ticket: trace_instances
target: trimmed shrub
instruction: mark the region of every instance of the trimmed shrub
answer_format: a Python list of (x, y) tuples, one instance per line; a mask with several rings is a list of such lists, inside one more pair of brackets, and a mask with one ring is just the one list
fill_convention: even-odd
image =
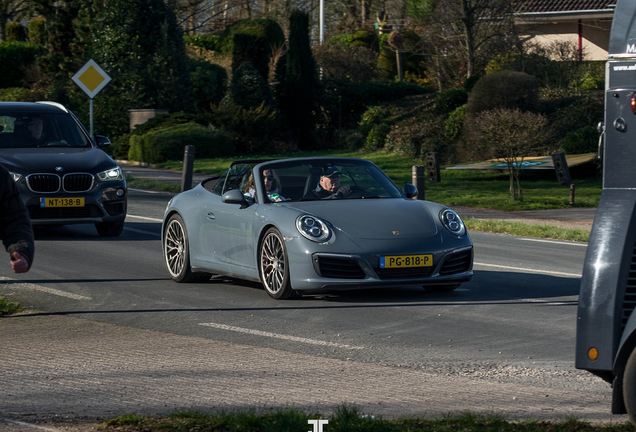
[(479, 79), (483, 76), (478, 74), (474, 74), (464, 80), (462, 87), (467, 93), (471, 92), (474, 86), (479, 80)]
[(456, 140), (460, 137), (463, 127), (465, 118), (466, 106), (465, 104), (455, 109), (455, 110), (450, 113), (449, 117), (445, 120), (445, 134), (448, 139), (452, 141)]
[[(129, 158), (130, 141), (134, 138), (145, 134), (155, 129), (157, 130), (183, 124), (191, 123), (194, 119), (193, 115), (180, 112), (169, 114), (159, 114), (151, 118), (144, 123), (138, 125), (129, 133), (122, 136), (114, 142), (108, 149), (116, 159), (125, 159)], [(142, 159), (130, 159), (133, 160), (144, 160)]]
[(198, 110), (209, 110), (211, 104), (218, 104), (223, 98), (227, 90), (227, 80), (228, 78), (226, 70), (222, 66), (208, 62), (204, 60), (190, 60), (191, 66), (190, 78), (192, 82), (193, 94), (196, 100)]
[(233, 51), (234, 39), (234, 35), (238, 33), (250, 34), (256, 36), (265, 37), (268, 47), (279, 47), (285, 44), (285, 36), (281, 27), (276, 21), (269, 19), (242, 19), (226, 27), (216, 45), (216, 50), (226, 54), (231, 54)]
[(246, 108), (255, 108), (264, 103), (266, 106), (274, 108), (275, 104), (271, 90), (265, 77), (249, 62), (243, 62), (237, 69), (233, 70), (233, 76), (230, 90), (224, 99), (224, 103), (232, 102)]
[(506, 71), (502, 71), (486, 75), (477, 82), (469, 95), (466, 110), (466, 117), (469, 121), (473, 119), (482, 112), (501, 108), (512, 109), (519, 109), (522, 111), (535, 111), (538, 109), (539, 95), (539, 88), (537, 80), (532, 76), (522, 72)]
[(12, 41), (25, 42), (27, 37), (26, 28), (19, 22), (10, 22), (6, 24), (6, 41)]
[(4, 42), (0, 44), (0, 76), (3, 78), (0, 81), (0, 88), (20, 87), (24, 78), (25, 69), (30, 66), (35, 65), (36, 59), (43, 51), (43, 47), (29, 42)]
[(468, 98), (468, 94), (465, 90), (461, 89), (451, 89), (440, 92), (436, 97), (434, 101), (434, 105), (436, 113), (441, 114), (447, 114), (453, 111), (460, 106), (465, 105)]
[(45, 30), (46, 20), (43, 16), (39, 16), (30, 20), (27, 25), (27, 31), (28, 41), (40, 45), (44, 45), (46, 38), (46, 34)]
[(596, 127), (592, 126), (587, 126), (570, 132), (564, 137), (562, 147), (564, 152), (567, 154), (580, 154), (594, 152), (598, 150), (599, 135)]
[[(405, 74), (408, 73), (414, 76), (421, 76), (425, 71), (425, 57), (416, 53), (420, 51), (419, 46), (421, 38), (418, 34), (410, 30), (401, 30), (400, 33), (403, 38), (403, 44), (401, 50)], [(394, 48), (390, 47), (388, 43), (383, 43), (383, 47), (380, 51), (378, 59), (378, 68), (386, 72), (391, 79), (397, 76), (397, 56)]]
[(211, 51), (217, 51), (217, 47), (221, 40), (222, 39), (220, 35), (213, 35), (200, 35), (184, 36), (184, 41), (186, 45), (190, 45), (205, 49)]
[(271, 49), (268, 44), (267, 40), (264, 36), (260, 36), (242, 33), (238, 33), (234, 35), (234, 41), (232, 55), (232, 69), (233, 73), (241, 65), (246, 62), (251, 63), (261, 75), (266, 79), (269, 75), (269, 57)]
[(342, 46), (346, 48), (349, 48), (353, 40), (353, 35), (345, 34), (347, 35), (335, 35), (326, 40), (326, 45), (328, 45), (333, 44)]
[(371, 106), (361, 115), (360, 125), (377, 125), (381, 123), (386, 120), (389, 115), (388, 109), (381, 106)]
[(196, 157), (201, 158), (214, 158), (231, 155), (234, 149), (231, 136), (225, 131), (216, 130), (193, 123), (189, 123), (152, 131), (144, 135), (134, 135), (130, 141), (129, 159), (153, 163), (160, 163), (169, 160), (182, 160), (185, 146), (192, 145), (196, 147)]
[(211, 106), (211, 112), (205, 115), (205, 119), (212, 127), (225, 130), (233, 137), (237, 154), (265, 152), (269, 149), (271, 137), (277, 129), (277, 120), (276, 111), (267, 106), (263, 103), (259, 106), (255, 108), (245, 108), (241, 106), (230, 102), (231, 103), (222, 103), (217, 106)]
[(359, 29), (354, 33), (352, 37), (351, 46), (361, 46), (372, 50), (377, 53), (379, 50), (379, 40), (378, 36), (374, 30), (368, 29)]
[(391, 126), (386, 123), (381, 123), (374, 126), (369, 132), (366, 139), (366, 148), (370, 150), (376, 150), (384, 148), (385, 143), (388, 135), (391, 130)]

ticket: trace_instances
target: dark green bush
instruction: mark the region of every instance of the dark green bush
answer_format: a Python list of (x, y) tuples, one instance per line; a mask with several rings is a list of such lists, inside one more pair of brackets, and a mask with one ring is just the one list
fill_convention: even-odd
[(191, 68), (190, 78), (192, 82), (193, 94), (196, 100), (198, 110), (209, 110), (210, 104), (218, 104), (223, 98), (227, 89), (227, 80), (228, 78), (226, 70), (222, 66), (208, 62), (204, 60), (190, 60)]
[(26, 28), (19, 22), (10, 22), (6, 24), (6, 41), (12, 41), (25, 42), (27, 37)]
[(43, 47), (30, 42), (4, 42), (0, 44), (0, 75), (2, 78), (0, 81), (0, 88), (20, 87), (24, 78), (25, 69), (35, 64), (36, 59), (43, 51)]
[(523, 111), (537, 111), (539, 100), (539, 90), (537, 78), (522, 72), (504, 71), (492, 73), (484, 76), (474, 85), (472, 92), (469, 94), (466, 111), (466, 118), (470, 120), (474, 119), (478, 114), (482, 112), (500, 108), (519, 109)]
[(269, 57), (271, 49), (267, 40), (264, 36), (241, 33), (236, 33), (234, 37), (232, 56), (232, 64), (233, 76), (235, 70), (245, 62), (251, 63), (262, 76), (267, 79), (269, 75)]
[[(157, 130), (172, 127), (178, 125), (190, 123), (195, 119), (193, 115), (180, 112), (176, 113), (168, 114), (159, 114), (151, 118), (144, 123), (137, 125), (132, 132), (125, 134), (115, 141), (113, 143), (110, 147), (110, 151), (116, 159), (127, 159), (129, 155), (130, 141), (133, 136), (141, 136), (155, 129)], [(136, 160), (140, 159), (132, 159)]]
[(208, 35), (202, 35), (184, 36), (184, 41), (186, 45), (190, 45), (205, 49), (211, 51), (217, 51), (217, 46), (221, 39), (221, 35), (214, 35), (210, 34)]
[(43, 94), (42, 90), (34, 90), (22, 87), (12, 87), (0, 89), (0, 101), (7, 102), (12, 101), (29, 102), (33, 102), (41, 100), (46, 99)]
[(588, 94), (581, 96), (575, 96), (556, 98), (541, 103), (541, 113), (547, 116), (549, 122), (555, 149), (560, 147), (560, 141), (564, 139), (568, 132), (573, 131), (589, 126), (595, 127), (604, 118), (604, 99), (602, 94)]
[(39, 16), (30, 20), (27, 25), (27, 31), (28, 41), (40, 45), (44, 45), (46, 36), (45, 30), (46, 20), (43, 16)]
[[(404, 72), (414, 76), (421, 76), (425, 71), (425, 56), (418, 54), (420, 51), (421, 37), (413, 31), (409, 30), (401, 30), (400, 33), (403, 37), (403, 45), (401, 49), (402, 55), (402, 60), (404, 67)], [(390, 47), (388, 43), (384, 43), (378, 58), (378, 68), (386, 72), (391, 79), (397, 76), (397, 56), (394, 48)]]
[(216, 130), (193, 123), (189, 123), (152, 131), (144, 135), (135, 135), (130, 141), (129, 160), (134, 160), (152, 163), (160, 163), (169, 160), (182, 160), (184, 152), (184, 147), (188, 145), (195, 145), (195, 155), (199, 158), (215, 158), (231, 155), (234, 149), (231, 136), (225, 131)]
[(230, 101), (245, 108), (255, 108), (259, 106), (263, 103), (269, 107), (275, 107), (275, 102), (266, 78), (250, 63), (244, 62), (237, 69), (233, 70), (233, 76), (230, 90), (224, 100), (224, 103)]
[(445, 122), (445, 134), (447, 138), (451, 141), (457, 140), (460, 136), (462, 131), (465, 118), (466, 105), (465, 104), (452, 111), (448, 117)]
[(381, 123), (374, 126), (369, 132), (367, 136), (366, 143), (366, 148), (370, 150), (376, 150), (384, 148), (387, 137), (391, 130), (391, 126), (386, 123)]
[(351, 46), (362, 46), (375, 52), (379, 52), (379, 40), (378, 36), (374, 30), (370, 29), (359, 29), (354, 33), (352, 37)]
[(230, 102), (231, 103), (222, 103), (217, 106), (211, 106), (211, 111), (203, 117), (213, 128), (222, 129), (230, 133), (234, 140), (237, 154), (254, 153), (264, 152), (268, 150), (270, 145), (270, 139), (277, 129), (277, 120), (276, 111), (267, 106), (263, 103), (259, 106), (255, 108), (245, 108), (241, 106)]
[(353, 83), (348, 79), (323, 79), (323, 85), (326, 93), (321, 101), (321, 110), (324, 116), (322, 120), (324, 124), (335, 129), (339, 129), (345, 126), (357, 125), (361, 116), (367, 108), (385, 102), (397, 100), (408, 96), (428, 93), (429, 91), (426, 87), (402, 82), (367, 82)]
[(460, 106), (465, 105), (468, 98), (468, 94), (465, 90), (461, 89), (451, 89), (440, 92), (437, 96), (434, 101), (434, 106), (436, 113), (441, 114), (447, 114), (453, 111)]
[[(437, 116), (431, 111), (421, 112), (394, 125), (387, 137), (384, 146), (385, 150), (407, 156), (416, 158), (421, 157), (427, 152), (445, 152), (443, 137), (444, 127), (444, 123), (441, 116)], [(444, 158), (446, 154), (441, 154), (440, 158)]]
[(238, 33), (242, 33), (265, 37), (268, 43), (268, 47), (273, 48), (282, 46), (285, 42), (285, 36), (281, 27), (276, 21), (269, 19), (242, 19), (226, 27), (219, 40), (216, 45), (216, 50), (226, 54), (233, 53), (234, 35)]
[(323, 77), (347, 78), (357, 82), (362, 81), (368, 81), (374, 78), (377, 61), (377, 54), (370, 49), (363, 46), (356, 46), (346, 47), (340, 44), (332, 43), (328, 44), (315, 46), (312, 49), (316, 62), (321, 69)]
[(387, 108), (380, 106), (370, 106), (362, 115), (360, 121), (360, 125), (377, 125), (385, 121), (389, 115), (389, 111)]
[(341, 35), (335, 35), (329, 38), (326, 42), (327, 45), (331, 44), (340, 45), (346, 48), (349, 48), (353, 40), (353, 35), (345, 34)]
[(470, 93), (472, 90), (474, 86), (479, 80), (479, 79), (483, 76), (478, 74), (474, 74), (469, 77), (465, 79), (462, 85), (462, 87), (466, 92)]
[(592, 126), (587, 126), (570, 132), (564, 137), (562, 147), (564, 152), (567, 154), (580, 154), (594, 152), (598, 150), (599, 135), (596, 127)]

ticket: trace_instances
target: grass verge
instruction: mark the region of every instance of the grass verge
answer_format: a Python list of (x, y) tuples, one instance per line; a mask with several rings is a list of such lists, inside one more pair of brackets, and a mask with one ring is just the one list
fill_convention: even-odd
[(545, 238), (570, 241), (589, 242), (590, 232), (586, 230), (562, 228), (549, 225), (540, 225), (528, 224), (517, 222), (511, 222), (492, 220), (464, 219), (464, 223), (469, 231), (478, 231), (541, 238)]
[(604, 425), (596, 425), (570, 418), (558, 421), (510, 421), (499, 415), (480, 415), (469, 413), (448, 416), (440, 419), (410, 418), (394, 420), (387, 420), (369, 415), (363, 415), (356, 407), (346, 406), (339, 406), (331, 417), (326, 417), (318, 413), (307, 413), (294, 409), (284, 409), (276, 411), (260, 412), (255, 410), (229, 413), (207, 414), (200, 411), (177, 412), (167, 417), (158, 418), (148, 417), (136, 414), (129, 414), (110, 420), (104, 424), (107, 429), (115, 428), (119, 431), (155, 431), (176, 432), (197, 431), (250, 432), (301, 432), (313, 429), (312, 425), (308, 424), (308, 420), (324, 419), (329, 421), (322, 427), (325, 432), (414, 432), (422, 431), (433, 432), (453, 432), (460, 431), (483, 432), (544, 432), (632, 432), (636, 430), (631, 423)]
[(0, 316), (10, 315), (18, 312), (23, 309), (22, 304), (15, 302), (11, 302), (4, 298), (0, 296)]
[(130, 175), (126, 176), (127, 187), (135, 189), (143, 189), (161, 191), (175, 193), (179, 193), (181, 190), (181, 184), (142, 178), (136, 178)]

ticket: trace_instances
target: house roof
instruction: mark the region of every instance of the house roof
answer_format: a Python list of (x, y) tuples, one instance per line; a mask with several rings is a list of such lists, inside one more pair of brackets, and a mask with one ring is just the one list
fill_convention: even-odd
[(519, 0), (519, 5), (517, 9), (518, 13), (539, 13), (562, 12), (578, 12), (602, 10), (607, 10), (610, 5), (615, 6), (617, 1), (618, 0)]

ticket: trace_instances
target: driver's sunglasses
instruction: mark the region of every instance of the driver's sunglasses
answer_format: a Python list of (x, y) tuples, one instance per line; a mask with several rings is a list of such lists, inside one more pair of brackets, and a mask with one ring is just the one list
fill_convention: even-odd
[(265, 179), (271, 181), (275, 178), (272, 176), (265, 176)]

